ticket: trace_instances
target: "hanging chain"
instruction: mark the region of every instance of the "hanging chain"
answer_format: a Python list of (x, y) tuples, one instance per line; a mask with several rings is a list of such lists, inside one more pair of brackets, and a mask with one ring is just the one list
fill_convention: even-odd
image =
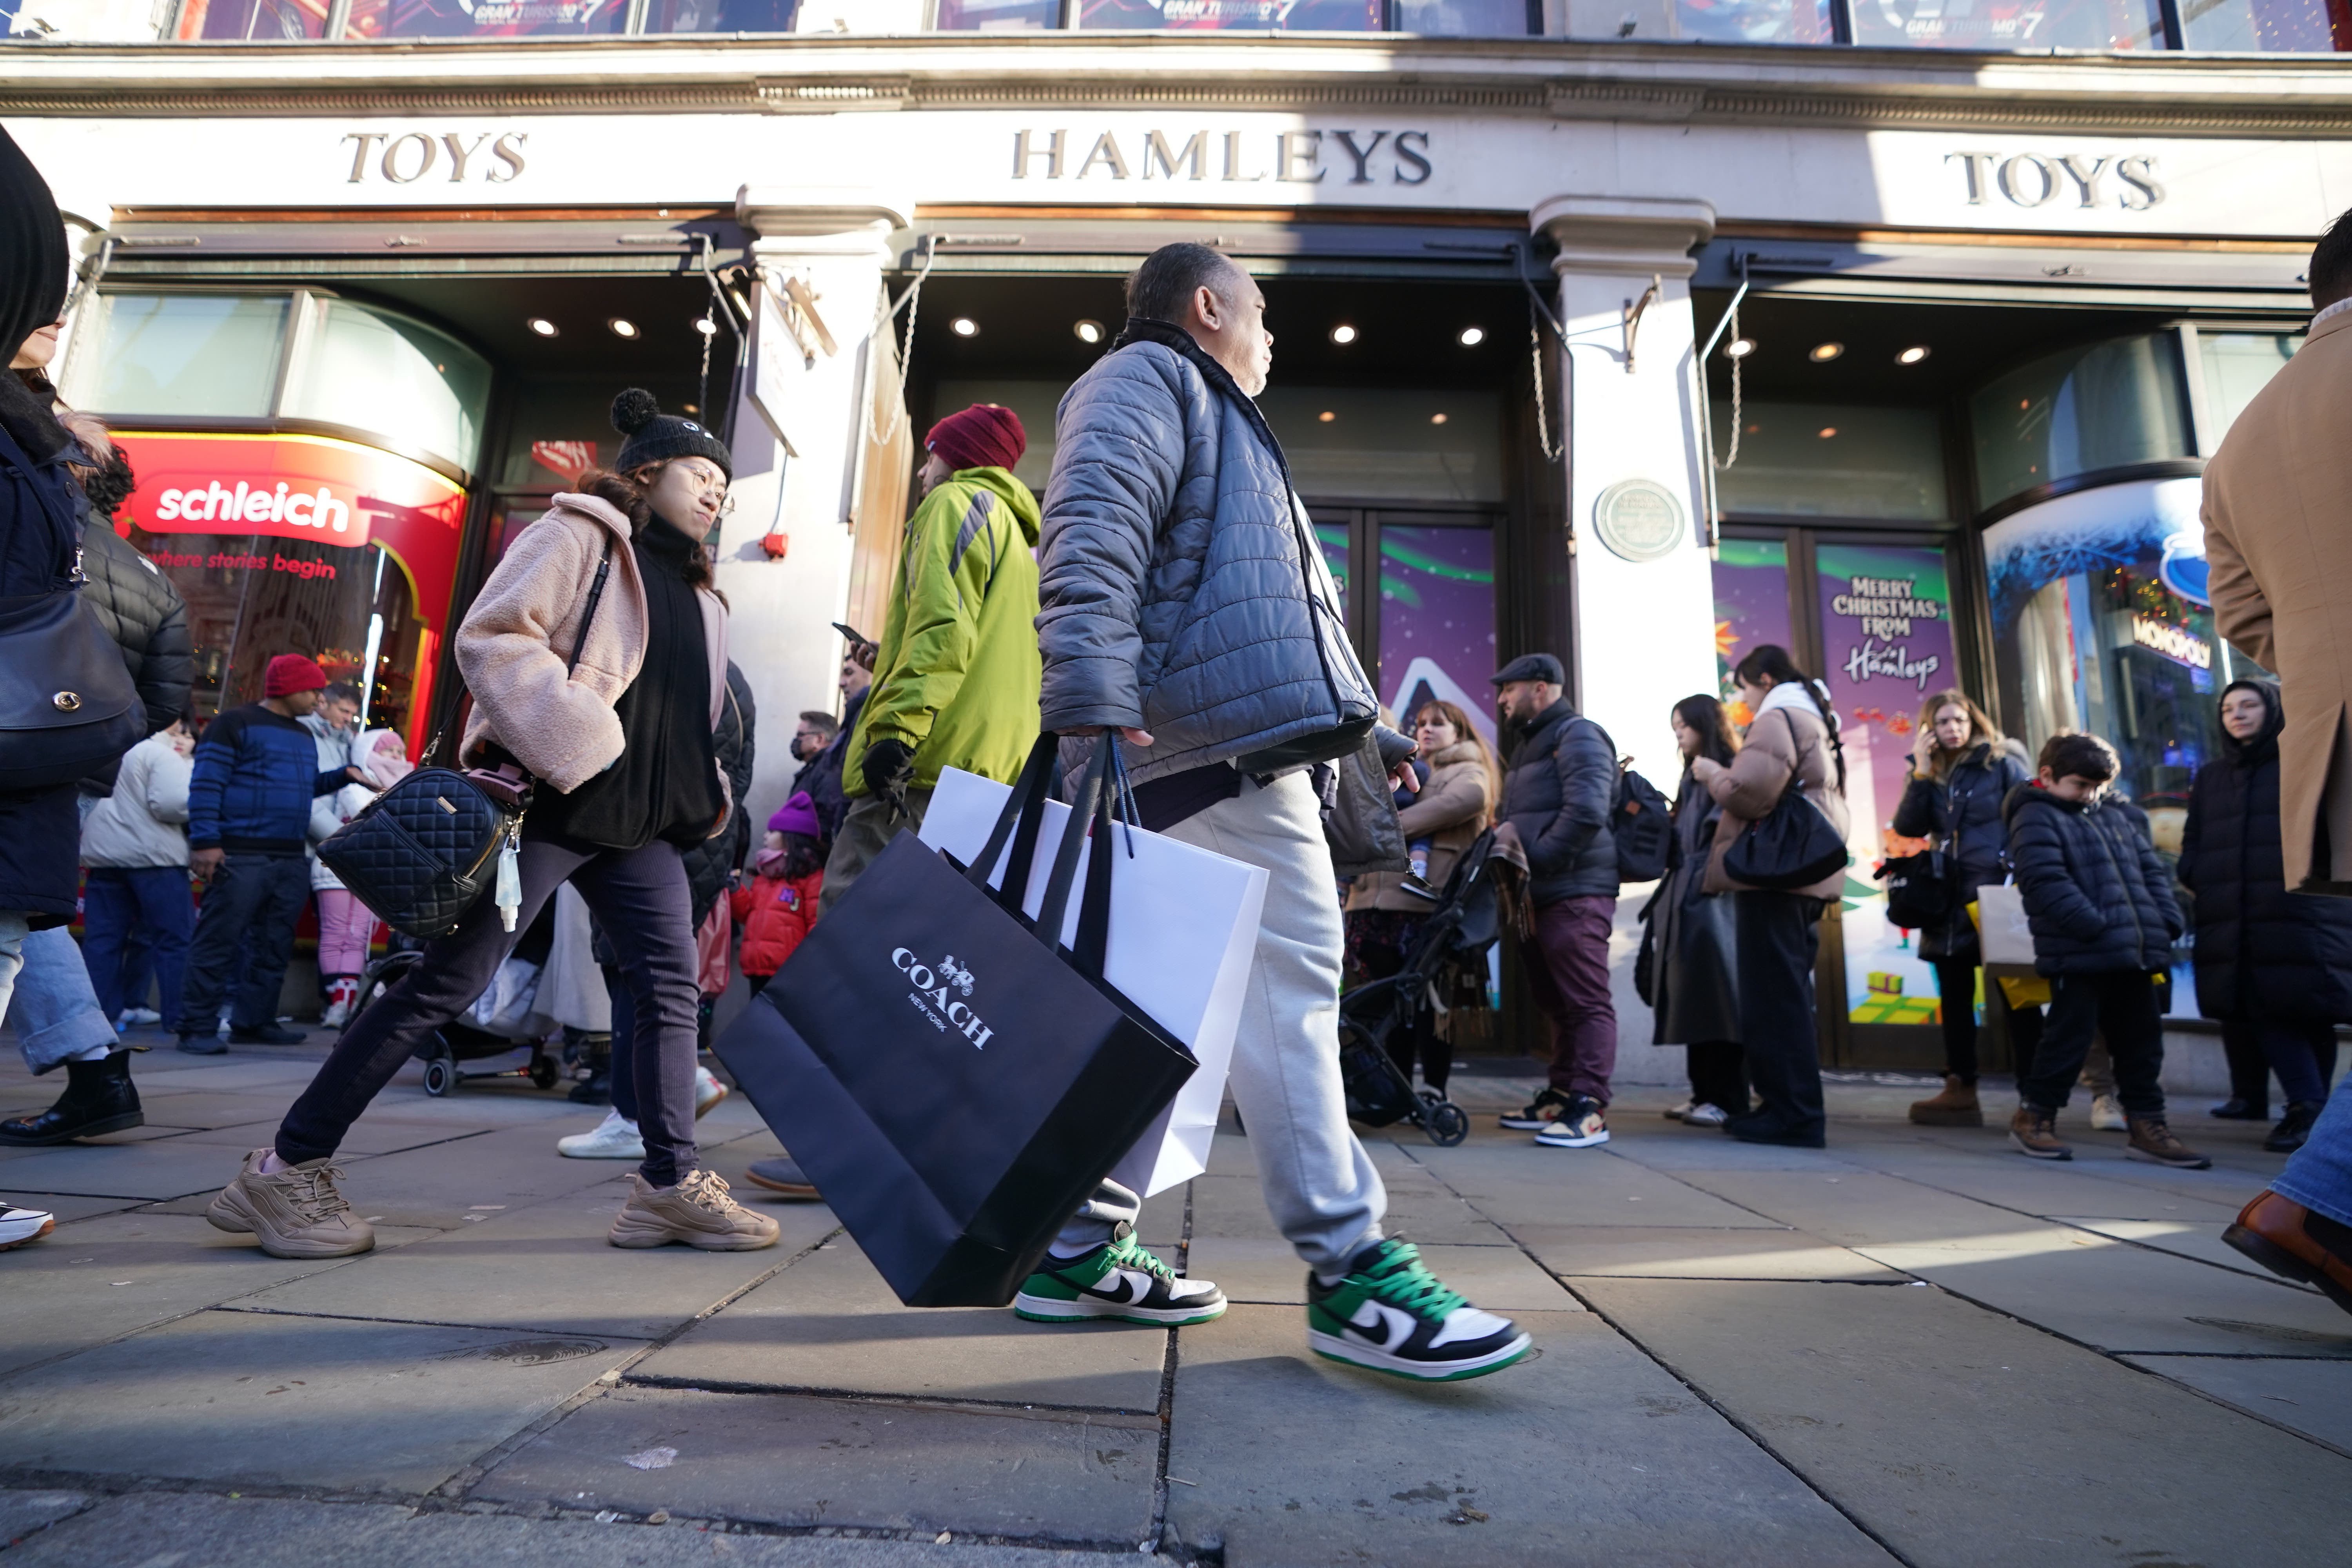
[[(1742, 369), (1746, 354), (1731, 357), (1731, 390), (1732, 432), (1727, 454), (1719, 461), (1716, 461), (1710, 449), (1710, 461), (1718, 471), (1729, 468), (1736, 463), (1739, 451), (1742, 423)], [(1742, 342), (1738, 325), (1738, 308), (1736, 302), (1730, 314), (1728, 332), (1730, 344)], [(1701, 394), (1705, 396), (1705, 374), (1702, 367)]]
[(901, 307), (907, 310), (903, 346), (896, 366), (899, 390), (887, 430), (876, 428), (873, 396), (866, 398), (866, 423), (867, 435), (873, 445), (886, 447), (895, 440), (908, 416), (904, 395), (921, 290), (935, 260), (936, 240), (925, 235), (922, 263), (913, 282), (895, 304), (889, 303), (887, 283), (883, 290), (883, 307), (878, 310), (873, 333), (887, 342), (888, 323)]
[(1531, 365), (1534, 385), (1539, 446), (1546, 461), (1558, 461), (1565, 453), (1565, 430), (1558, 446), (1552, 441), (1546, 402), (1544, 368), (1542, 361), (1540, 331), (1531, 304), (1529, 319), (1531, 352)]

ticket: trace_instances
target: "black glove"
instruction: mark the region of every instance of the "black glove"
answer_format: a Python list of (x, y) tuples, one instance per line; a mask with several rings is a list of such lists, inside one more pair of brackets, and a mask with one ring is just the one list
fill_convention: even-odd
[(877, 796), (896, 801), (903, 799), (903, 791), (913, 773), (913, 750), (901, 741), (887, 738), (872, 742), (862, 761), (863, 775), (870, 792)]

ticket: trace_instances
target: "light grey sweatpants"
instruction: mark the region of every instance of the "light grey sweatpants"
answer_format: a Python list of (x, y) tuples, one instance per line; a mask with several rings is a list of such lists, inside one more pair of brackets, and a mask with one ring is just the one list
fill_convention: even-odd
[[(1378, 1173), (1347, 1121), (1338, 1057), (1338, 1005), (1342, 968), (1343, 924), (1317, 796), (1304, 773), (1280, 777), (1264, 789), (1244, 778), (1239, 797), (1217, 804), (1169, 830), (1166, 836), (1267, 869), (1270, 879), (1228, 1081), (1258, 1165), (1264, 1193), (1276, 1225), (1310, 1267), (1328, 1275), (1380, 1233), (1387, 1195)], [(1079, 1218), (1061, 1234), (1060, 1250), (1108, 1238), (1108, 1222)]]

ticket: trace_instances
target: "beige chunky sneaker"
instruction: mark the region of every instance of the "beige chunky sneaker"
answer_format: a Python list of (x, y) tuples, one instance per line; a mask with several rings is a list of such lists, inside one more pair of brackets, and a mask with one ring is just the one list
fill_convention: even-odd
[(261, 1148), (249, 1153), (239, 1174), (212, 1203), (205, 1214), (213, 1226), (227, 1232), (256, 1235), (266, 1253), (280, 1258), (305, 1259), (340, 1257), (368, 1252), (375, 1245), (372, 1226), (353, 1214), (335, 1185), (342, 1173), (324, 1157), (264, 1174), (259, 1167), (272, 1151)]
[(689, 1173), (674, 1186), (656, 1189), (639, 1173), (632, 1175), (632, 1192), (614, 1223), (607, 1240), (617, 1247), (646, 1248), (677, 1242), (703, 1250), (754, 1250), (776, 1245), (781, 1230), (775, 1219), (743, 1208), (729, 1195), (729, 1184), (713, 1173), (698, 1170)]

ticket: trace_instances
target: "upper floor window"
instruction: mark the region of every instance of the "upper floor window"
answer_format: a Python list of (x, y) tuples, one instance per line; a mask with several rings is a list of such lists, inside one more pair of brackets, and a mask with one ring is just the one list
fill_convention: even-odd
[(1829, 44), (1834, 40), (1831, 0), (1567, 0), (1569, 35), (1584, 38), (1683, 39), (1718, 43)]
[(940, 31), (1022, 31), (1072, 27), (1093, 30), (1394, 32), (1452, 37), (1517, 37), (1542, 32), (1541, 0), (939, 0), (935, 26)]
[(166, 36), (184, 40), (232, 41), (297, 40), (336, 37), (357, 41), (436, 37), (593, 37), (625, 34), (786, 33), (793, 30), (800, 0), (646, 0), (640, 8), (628, 0), (183, 0)]
[(2167, 47), (2158, 0), (1852, 0), (1853, 42), (1864, 46), (1957, 48), (1986, 50), (2067, 48), (2091, 50), (2137, 50)]

